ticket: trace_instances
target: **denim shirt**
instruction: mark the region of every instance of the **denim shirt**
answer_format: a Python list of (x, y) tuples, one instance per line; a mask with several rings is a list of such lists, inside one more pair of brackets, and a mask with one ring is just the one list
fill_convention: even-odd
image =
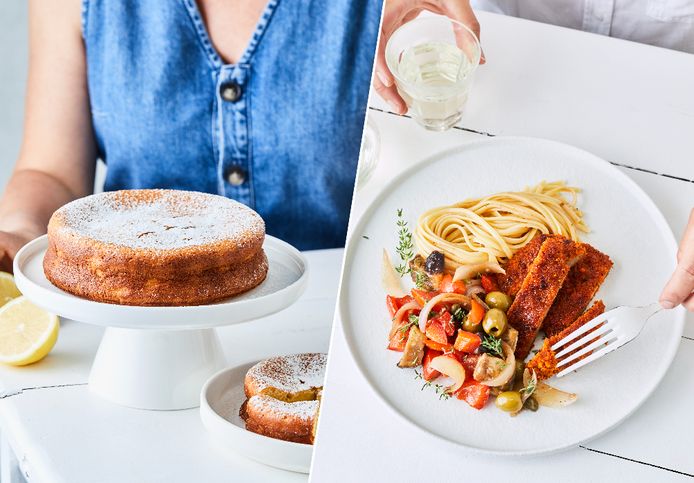
[(268, 233), (303, 249), (338, 247), (344, 245), (382, 4), (381, 0), (269, 0), (243, 56), (234, 64), (225, 64), (211, 43), (195, 0), (90, 0), (83, 3), (82, 29), (86, 48), (88, 84), (94, 130), (100, 158), (107, 163), (105, 190), (160, 187), (202, 191), (227, 196), (254, 208), (265, 220)]

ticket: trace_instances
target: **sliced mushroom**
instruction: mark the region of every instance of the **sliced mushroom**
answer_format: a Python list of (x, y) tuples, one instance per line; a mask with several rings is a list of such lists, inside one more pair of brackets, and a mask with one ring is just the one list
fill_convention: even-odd
[(425, 337), (418, 327), (414, 326), (410, 329), (401, 360), (398, 362), (398, 366), (402, 368), (409, 367), (416, 367), (422, 364), (422, 360), (424, 355)]

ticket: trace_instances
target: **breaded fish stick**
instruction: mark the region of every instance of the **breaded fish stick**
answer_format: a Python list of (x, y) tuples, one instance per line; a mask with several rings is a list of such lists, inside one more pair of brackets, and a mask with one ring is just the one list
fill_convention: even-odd
[(585, 248), (579, 244), (561, 236), (555, 235), (546, 237), (530, 267), (526, 276), (514, 300), (507, 313), (509, 324), (519, 332), (519, 338), (515, 353), (517, 359), (523, 360), (529, 353), (539, 330), (566, 278), (572, 265), (576, 263), (585, 253)]

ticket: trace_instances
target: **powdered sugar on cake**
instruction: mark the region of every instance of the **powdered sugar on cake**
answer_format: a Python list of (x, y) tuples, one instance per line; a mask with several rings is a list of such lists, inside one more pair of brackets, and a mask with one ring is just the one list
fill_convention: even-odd
[(71, 202), (59, 210), (65, 218), (65, 228), (99, 241), (137, 249), (172, 249), (211, 244), (223, 240), (237, 240), (242, 243), (243, 239), (252, 234), (264, 231), (264, 223), (258, 214), (238, 202), (219, 196), (203, 193), (166, 190), (149, 190), (150, 197), (134, 199), (123, 195), (128, 192), (110, 192), (93, 195)]
[(308, 420), (316, 414), (319, 403), (317, 400), (292, 402), (292, 403), (285, 402), (266, 395), (255, 395), (248, 399), (247, 404), (262, 412), (285, 416), (292, 416), (304, 420)]
[(273, 387), (288, 392), (297, 392), (323, 386), (326, 362), (327, 358), (325, 354), (317, 353), (307, 353), (271, 358), (257, 364), (250, 369), (247, 375), (257, 381), (258, 389), (261, 390), (266, 387)]

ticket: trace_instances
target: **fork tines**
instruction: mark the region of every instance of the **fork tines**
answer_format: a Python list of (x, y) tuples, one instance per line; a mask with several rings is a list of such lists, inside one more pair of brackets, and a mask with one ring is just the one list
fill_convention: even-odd
[(619, 338), (616, 330), (617, 326), (613, 320), (607, 320), (607, 314), (601, 314), (557, 342), (550, 347), (556, 352), (557, 368), (563, 368), (555, 377), (561, 377), (572, 372), (618, 347)]

